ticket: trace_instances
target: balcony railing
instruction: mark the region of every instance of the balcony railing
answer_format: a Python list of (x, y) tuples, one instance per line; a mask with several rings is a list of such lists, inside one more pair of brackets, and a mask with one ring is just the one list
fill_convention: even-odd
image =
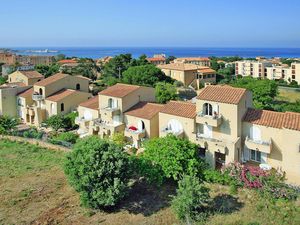
[(130, 137), (132, 137), (138, 140), (140, 140), (140, 139), (145, 137), (145, 132), (144, 128), (143, 130), (134, 130), (127, 128), (125, 128), (125, 136)]
[(212, 115), (207, 115), (202, 112), (199, 112), (197, 115), (196, 122), (199, 123), (203, 124), (207, 124), (214, 127), (218, 127), (222, 122), (222, 116), (221, 114), (217, 114), (210, 116)]
[(33, 94), (32, 95), (32, 99), (35, 101), (40, 101), (44, 99), (44, 96), (40, 94), (36, 93), (35, 93)]
[(272, 145), (272, 143), (271, 138), (269, 141), (261, 140), (255, 140), (247, 136), (245, 140), (245, 144), (249, 150), (250, 149), (257, 150), (265, 153), (270, 154)]

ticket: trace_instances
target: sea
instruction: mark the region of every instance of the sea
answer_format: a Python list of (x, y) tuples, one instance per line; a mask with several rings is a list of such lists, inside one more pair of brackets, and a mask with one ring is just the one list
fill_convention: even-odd
[(262, 56), (269, 58), (273, 57), (296, 58), (300, 58), (300, 48), (224, 48), (190, 47), (26, 47), (18, 48), (10, 48), (18, 53), (16, 54), (29, 55), (52, 55), (63, 54), (69, 57), (84, 57), (91, 58), (95, 59), (100, 58), (107, 56), (117, 56), (115, 55), (130, 53), (135, 58), (136, 58), (143, 54), (147, 55), (149, 58), (155, 54), (165, 54), (166, 56), (187, 57), (205, 57), (214, 56), (218, 57), (229, 56), (251, 57)]

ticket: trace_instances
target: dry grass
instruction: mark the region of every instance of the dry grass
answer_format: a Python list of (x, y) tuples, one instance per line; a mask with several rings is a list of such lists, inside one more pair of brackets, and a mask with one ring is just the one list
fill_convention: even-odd
[(279, 88), (279, 96), (275, 99), (279, 101), (294, 102), (298, 100), (300, 100), (300, 91), (297, 91), (285, 89), (281, 88), (280, 90)]
[[(170, 199), (169, 194), (174, 194), (175, 185), (169, 184), (159, 188), (152, 187), (139, 183), (130, 192), (128, 197), (121, 202), (119, 207), (109, 212), (105, 212), (97, 210), (93, 210), (81, 207), (78, 194), (68, 185), (61, 166), (63, 161), (64, 153), (39, 148), (35, 146), (27, 144), (21, 144), (13, 142), (0, 140), (0, 224), (98, 224), (159, 224), (163, 225), (174, 224), (180, 224), (172, 212), (169, 205)], [(295, 203), (277, 203), (280, 205), (274, 206), (265, 204), (253, 191), (245, 190), (240, 190), (238, 195), (231, 195), (228, 187), (217, 185), (208, 185), (211, 189), (211, 195), (213, 199), (212, 207), (214, 211), (205, 223), (211, 225), (236, 224), (243, 224), (248, 225), (261, 224), (300, 224), (300, 209), (295, 207)]]

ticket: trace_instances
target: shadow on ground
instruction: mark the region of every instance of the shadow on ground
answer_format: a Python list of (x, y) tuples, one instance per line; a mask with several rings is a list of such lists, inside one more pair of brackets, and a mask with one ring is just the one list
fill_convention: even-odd
[(238, 201), (238, 198), (231, 195), (226, 194), (222, 194), (213, 198), (213, 204), (212, 211), (216, 213), (227, 214), (234, 213), (232, 212), (239, 211), (244, 205), (244, 203)]
[(125, 210), (133, 214), (141, 214), (145, 216), (149, 216), (153, 214), (166, 207), (170, 206), (171, 196), (176, 194), (176, 186), (173, 182), (169, 182), (159, 187), (151, 186), (144, 181), (139, 181), (132, 187), (128, 194), (126, 198), (125, 197), (115, 209), (108, 210), (112, 212), (116, 212)]

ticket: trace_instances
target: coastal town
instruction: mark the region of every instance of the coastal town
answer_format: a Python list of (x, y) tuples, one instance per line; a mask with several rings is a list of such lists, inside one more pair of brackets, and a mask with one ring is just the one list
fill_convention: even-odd
[[(4, 49), (0, 54), (1, 71), (0, 102), (1, 130), (2, 138), (8, 137), (13, 140), (36, 140), (39, 145), (70, 151), (79, 142), (93, 136), (105, 140), (117, 140), (126, 154), (137, 156), (147, 154), (149, 143), (170, 138), (187, 141), (195, 146), (197, 157), (205, 162), (211, 171), (222, 171), (228, 166), (257, 168), (265, 173), (269, 171), (277, 171), (284, 174), (285, 183), (294, 187), (300, 186), (300, 102), (283, 103), (276, 100), (279, 87), (298, 90), (300, 82), (300, 60), (296, 58), (266, 58), (259, 55), (255, 58), (227, 57), (180, 57), (158, 54), (151, 56), (142, 55), (135, 60), (130, 54), (103, 57), (99, 59), (77, 58), (68, 58), (63, 55), (52, 56), (30, 55), (20, 55)], [(253, 82), (255, 87), (246, 86)], [(258, 87), (271, 90), (258, 90)], [(127, 66), (123, 63), (127, 60)], [(259, 99), (263, 97), (271, 99)]]

